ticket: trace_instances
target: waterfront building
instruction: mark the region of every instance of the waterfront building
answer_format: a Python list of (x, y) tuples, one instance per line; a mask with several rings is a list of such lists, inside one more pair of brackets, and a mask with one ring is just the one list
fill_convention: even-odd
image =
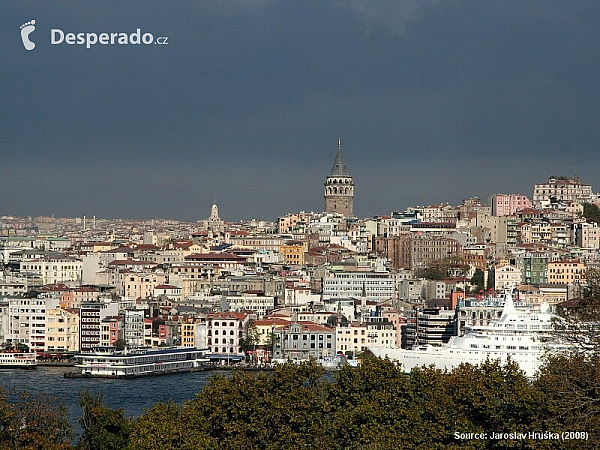
[(455, 333), (455, 313), (453, 309), (443, 309), (435, 307), (431, 308), (417, 309), (410, 311), (406, 326), (403, 330), (407, 335), (402, 339), (408, 348), (419, 345), (429, 345), (440, 346), (448, 341)]
[(379, 347), (389, 348), (393, 348), (397, 347), (397, 331), (392, 323), (387, 320), (383, 320), (378, 322), (374, 321), (361, 323), (356, 322), (343, 326), (336, 327), (336, 352), (341, 352), (355, 356), (359, 353), (365, 351), (368, 345), (375, 345)]
[(156, 347), (168, 345), (173, 345), (173, 334), (172, 327), (166, 323), (164, 319), (153, 317), (144, 317), (143, 321), (144, 337), (144, 347)]
[(54, 308), (46, 310), (46, 343), (44, 351), (49, 352), (79, 352), (79, 335), (80, 331), (79, 316), (79, 309), (70, 309)]
[(311, 322), (299, 321), (293, 321), (287, 325), (273, 330), (274, 338), (274, 347), (273, 358), (279, 360), (288, 360), (301, 361), (313, 358), (318, 360), (335, 356), (335, 345), (336, 341), (335, 334), (335, 330), (329, 327)]
[(101, 305), (95, 301), (94, 303), (82, 304), (79, 311), (80, 317), (80, 342), (79, 347), (81, 352), (91, 352), (94, 348), (100, 344), (101, 320), (100, 314), (101, 310)]
[(218, 354), (234, 356), (243, 356), (243, 352), (240, 346), (242, 339), (246, 337), (247, 327), (251, 319), (251, 315), (235, 312), (224, 312), (211, 314), (206, 316), (206, 346), (210, 352)]
[(27, 345), (31, 351), (42, 352), (46, 350), (46, 334), (47, 328), (46, 311), (58, 308), (59, 300), (57, 297), (35, 298), (8, 298), (8, 329), (5, 335), (5, 340), (16, 345), (20, 344)]
[(354, 216), (353, 210), (354, 192), (354, 182), (352, 177), (348, 174), (342, 154), (341, 145), (341, 138), (338, 141), (338, 150), (330, 173), (325, 180), (325, 209), (326, 213), (337, 213), (349, 217)]
[(181, 323), (181, 346), (188, 347), (203, 348), (207, 342), (207, 336), (206, 317), (195, 317), (194, 318), (190, 318)]

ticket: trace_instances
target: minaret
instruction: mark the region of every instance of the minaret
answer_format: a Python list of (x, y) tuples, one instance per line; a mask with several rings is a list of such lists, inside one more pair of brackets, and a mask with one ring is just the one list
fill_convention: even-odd
[(325, 182), (325, 190), (324, 194), (325, 200), (325, 211), (328, 213), (338, 213), (349, 217), (353, 216), (354, 183), (352, 177), (348, 175), (342, 154), (341, 147), (341, 139), (338, 139), (338, 150), (330, 173)]

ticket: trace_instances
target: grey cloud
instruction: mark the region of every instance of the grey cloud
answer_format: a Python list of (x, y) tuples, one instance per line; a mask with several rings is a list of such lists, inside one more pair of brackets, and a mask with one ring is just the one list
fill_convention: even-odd
[(436, 6), (440, 3), (440, 0), (374, 0), (370, 1), (358, 0), (343, 0), (339, 5), (353, 11), (360, 17), (364, 24), (368, 33), (374, 25), (382, 26), (393, 34), (400, 36), (404, 36), (410, 33), (411, 26), (423, 20), (428, 8)]

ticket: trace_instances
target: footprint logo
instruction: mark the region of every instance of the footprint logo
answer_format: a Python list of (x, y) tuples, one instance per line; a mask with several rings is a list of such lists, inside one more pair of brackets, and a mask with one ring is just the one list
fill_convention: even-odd
[(35, 29), (35, 20), (31, 20), (31, 21), (21, 25), (21, 35), (24, 46), (26, 50), (33, 50), (35, 47), (35, 43), (29, 40), (29, 36)]

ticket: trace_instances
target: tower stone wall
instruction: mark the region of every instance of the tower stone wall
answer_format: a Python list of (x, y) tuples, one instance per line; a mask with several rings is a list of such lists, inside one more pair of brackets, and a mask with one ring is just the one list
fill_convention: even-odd
[(325, 211), (328, 213), (338, 213), (349, 217), (353, 217), (354, 185), (353, 178), (348, 174), (341, 150), (341, 138), (338, 142), (338, 151), (330, 173), (326, 179), (324, 185)]

